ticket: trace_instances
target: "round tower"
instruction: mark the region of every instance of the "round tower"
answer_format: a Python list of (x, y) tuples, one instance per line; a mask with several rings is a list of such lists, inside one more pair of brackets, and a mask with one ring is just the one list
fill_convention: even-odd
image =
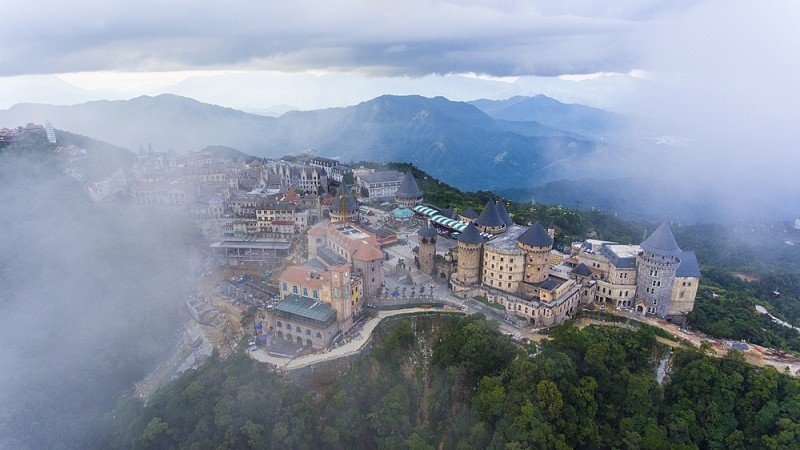
[[(332, 200), (329, 210), (330, 216), (332, 222), (359, 222), (359, 205), (355, 198), (349, 195), (346, 195), (347, 190), (346, 185), (343, 184), (341, 188), (342, 192), (339, 197)], [(345, 210), (345, 214), (341, 213)]]
[(465, 283), (480, 283), (481, 259), (483, 240), (477, 228), (473, 223), (470, 222), (458, 238), (458, 269), (455, 278), (458, 282)]
[(496, 205), (493, 200), (490, 199), (487, 203), (485, 208), (474, 222), (480, 231), (486, 233), (495, 235), (506, 231), (507, 225), (501, 217), (499, 213)]
[(662, 318), (666, 318), (671, 298), (676, 272), (681, 262), (680, 256), (683, 252), (678, 246), (668, 225), (664, 221), (640, 246), (641, 250), (637, 256), (636, 299), (635, 301), (637, 312), (653, 314)]
[(410, 209), (422, 203), (423, 195), (415, 181), (411, 172), (410, 168), (406, 173), (399, 187), (395, 194), (395, 202)]
[(538, 221), (517, 238), (517, 244), (519, 248), (526, 252), (525, 259), (525, 265), (523, 282), (534, 284), (543, 282), (547, 279), (549, 271), (550, 257), (554, 241), (547, 231), (541, 226)]
[(422, 272), (433, 277), (434, 266), (434, 262), (436, 251), (436, 247), (437, 231), (427, 223), (418, 230), (419, 247), (418, 252), (418, 257), (419, 267)]

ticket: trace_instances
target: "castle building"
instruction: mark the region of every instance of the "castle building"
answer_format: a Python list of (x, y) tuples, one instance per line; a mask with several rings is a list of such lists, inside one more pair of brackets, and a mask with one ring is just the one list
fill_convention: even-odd
[(701, 273), (694, 252), (680, 250), (669, 227), (666, 223), (662, 223), (641, 245), (621, 245), (614, 242), (588, 240), (574, 251), (575, 255), (569, 259), (584, 266), (591, 271), (597, 280), (594, 301), (612, 304), (619, 308), (629, 308), (640, 314), (653, 316), (680, 324), (685, 324), (685, 317), (693, 308)]
[(504, 305), (508, 314), (521, 318), (536, 326), (551, 326), (561, 323), (581, 305), (597, 301), (682, 324), (693, 307), (700, 275), (695, 253), (682, 251), (678, 246), (667, 224), (663, 224), (640, 245), (621, 245), (615, 242), (588, 240), (575, 248), (571, 257), (558, 256), (558, 261), (552, 262), (555, 227), (552, 223), (546, 230), (538, 222), (527, 228), (514, 224), (503, 204), (490, 201), (479, 216), (470, 222), (458, 237), (458, 270), (451, 278), (451, 289), (465, 296), (482, 295), (492, 302)]

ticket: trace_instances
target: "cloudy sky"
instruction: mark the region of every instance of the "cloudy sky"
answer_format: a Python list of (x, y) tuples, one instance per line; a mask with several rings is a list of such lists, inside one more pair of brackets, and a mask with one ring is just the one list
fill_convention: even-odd
[[(4, 16), (8, 18), (0, 30), (0, 87), (4, 87), (0, 108), (18, 101), (65, 103), (94, 98), (126, 98), (144, 93), (174, 92), (229, 106), (258, 109), (284, 103), (305, 109), (358, 103), (377, 92), (437, 94), (463, 99), (545, 93), (565, 100), (623, 109), (641, 89), (687, 89), (724, 98), (746, 88), (775, 96), (775, 88), (796, 91), (790, 78), (798, 67), (798, 2), (690, 1), (633, 0), (611, 1), (459, 1), (413, 0), (398, 2), (342, 0), (279, 2), (144, 1), (134, 2), (35, 0), (5, 4)], [(256, 90), (255, 95), (236, 94), (237, 90)]]
[(54, 1), (37, 0), (5, 4), (3, 25), (0, 29), (0, 109), (21, 101), (66, 104), (102, 98), (113, 99), (170, 92), (207, 102), (251, 111), (281, 105), (304, 109), (351, 105), (385, 93), (434, 95), (463, 100), (543, 93), (563, 101), (587, 104), (646, 117), (666, 134), (695, 144), (697, 159), (711, 165), (724, 158), (730, 178), (742, 177), (756, 184), (759, 177), (793, 176), (793, 165), (775, 162), (796, 159), (797, 126), (800, 116), (800, 26), (800, 1), (784, 0), (770, 2), (697, 0), (540, 1), (505, 0), (461, 1), (419, 0), (384, 2), (364, 0), (301, 0), (293, 2), (213, 2), (206, 0), (163, 2)]

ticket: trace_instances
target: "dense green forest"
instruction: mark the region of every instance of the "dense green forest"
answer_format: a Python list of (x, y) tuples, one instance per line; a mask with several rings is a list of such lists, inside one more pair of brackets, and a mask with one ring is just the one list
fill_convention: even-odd
[[(145, 406), (133, 400), (116, 412), (115, 432), (103, 443), (107, 448), (268, 449), (529, 449), (777, 449), (800, 448), (800, 380), (770, 368), (750, 367), (735, 350), (724, 358), (713, 358), (694, 348), (680, 347), (674, 350), (657, 343), (652, 327), (634, 331), (618, 327), (587, 327), (581, 330), (568, 323), (556, 329), (546, 341), (523, 348), (515, 345), (480, 314), (464, 318), (419, 317), (386, 323), (378, 333), (376, 346), (339, 379), (318, 382), (313, 389), (303, 389), (270, 372), (243, 354), (243, 349), (224, 360), (215, 357), (161, 389)], [(660, 360), (669, 357), (673, 368), (663, 388), (653, 376)]]

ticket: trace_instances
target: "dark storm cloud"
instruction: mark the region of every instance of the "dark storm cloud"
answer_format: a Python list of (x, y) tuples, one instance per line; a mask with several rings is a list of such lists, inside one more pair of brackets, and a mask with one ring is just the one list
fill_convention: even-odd
[(473, 72), (495, 75), (557, 75), (565, 73), (624, 72), (634, 69), (641, 56), (635, 37), (640, 27), (685, 7), (680, 3), (656, 1), (599, 3), (571, 2), (462, 2), (420, 1), (398, 2), (301, 1), (283, 4), (276, 2), (141, 2), (119, 5), (114, 2), (40, 2), (15, 4), (5, 10), (6, 17), (15, 17), (0, 29), (0, 75), (108, 70), (145, 71), (234, 67), (299, 71), (311, 69), (359, 71), (384, 75)]

